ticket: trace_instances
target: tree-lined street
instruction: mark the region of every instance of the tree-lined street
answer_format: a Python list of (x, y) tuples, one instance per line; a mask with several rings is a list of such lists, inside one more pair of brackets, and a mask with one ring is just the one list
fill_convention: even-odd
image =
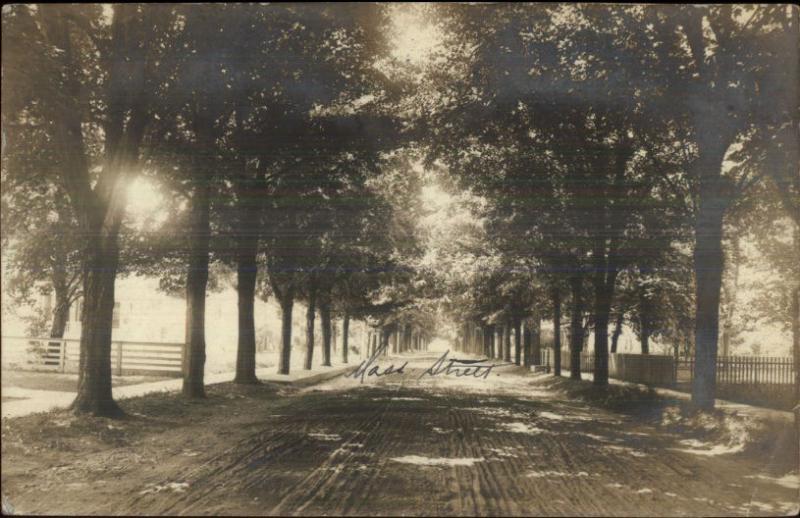
[[(274, 4), (13, 4), (2, 8), (2, 316), (16, 331), (3, 336), (3, 370), (23, 373), (3, 393), (3, 502), (24, 512), (161, 514), (746, 515), (796, 512), (800, 461), (800, 200), (799, 9), (788, 5), (702, 5), (435, 3), (282, 3)], [(154, 395), (130, 376), (168, 376)]]

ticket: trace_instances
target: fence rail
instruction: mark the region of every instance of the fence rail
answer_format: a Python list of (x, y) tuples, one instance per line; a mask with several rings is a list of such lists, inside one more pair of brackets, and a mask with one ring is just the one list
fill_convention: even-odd
[[(718, 356), (716, 377), (718, 386), (733, 385), (794, 385), (794, 368), (793, 357), (734, 356)], [(682, 383), (691, 382), (694, 374), (694, 358), (680, 358), (676, 361), (674, 357), (662, 355), (616, 354), (609, 354), (609, 374), (614, 378), (616, 373), (621, 380), (631, 377), (626, 373), (636, 371), (636, 376), (645, 379), (657, 377), (660, 383)], [(581, 352), (581, 372), (592, 372), (594, 368), (594, 352)], [(540, 364), (552, 368), (553, 362), (553, 351), (549, 349), (541, 349)], [(570, 367), (570, 350), (561, 349), (561, 371), (568, 371)], [(672, 373), (669, 377), (665, 375), (671, 368)]]
[[(2, 361), (4, 366), (10, 365), (62, 372), (77, 372), (80, 356), (80, 340), (61, 338), (33, 338), (12, 336), (4, 337), (2, 339)], [(154, 342), (112, 341), (111, 348), (111, 364), (113, 375), (134, 374), (180, 375), (182, 371), (183, 355), (183, 343)]]
[[(729, 356), (719, 356), (717, 360), (717, 368), (716, 377), (718, 385), (794, 385), (794, 366), (792, 357)], [(694, 358), (681, 358), (677, 363), (676, 382), (691, 382), (694, 372)]]

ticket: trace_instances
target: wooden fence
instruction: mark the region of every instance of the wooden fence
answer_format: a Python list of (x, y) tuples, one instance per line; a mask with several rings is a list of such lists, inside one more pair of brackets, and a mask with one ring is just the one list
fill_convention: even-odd
[[(794, 366), (792, 357), (728, 356), (719, 356), (717, 360), (717, 385), (794, 385)], [(694, 358), (682, 358), (676, 362), (673, 357), (664, 355), (609, 354), (609, 373), (611, 377), (633, 381), (664, 384), (675, 383), (691, 383), (694, 369)], [(594, 370), (594, 352), (581, 352), (581, 372), (590, 372)], [(541, 349), (541, 365), (553, 368), (553, 351), (549, 349)], [(561, 363), (562, 371), (568, 371), (570, 367), (570, 350), (561, 349)]]
[[(765, 406), (782, 410), (791, 410), (796, 404), (793, 358), (789, 357), (722, 356), (717, 358), (716, 387), (717, 398)], [(682, 358), (676, 363), (675, 384), (676, 388), (687, 391), (691, 389), (694, 371), (694, 358)]]
[[(717, 370), (716, 377), (718, 385), (794, 385), (794, 370), (793, 359), (789, 357), (732, 356), (719, 356), (717, 360)], [(679, 382), (692, 382), (694, 370), (694, 358), (683, 358), (678, 361), (675, 379)]]
[[(79, 361), (79, 339), (32, 338), (22, 337), (2, 337), (2, 362), (4, 367), (29, 368), (39, 370), (48, 370), (60, 372), (77, 372)], [(168, 376), (180, 376), (182, 371), (183, 343), (113, 341), (111, 347), (111, 363), (113, 375), (154, 374)]]
[[(581, 352), (581, 372), (593, 372), (594, 368), (594, 358), (593, 353), (585, 352)], [(552, 348), (542, 348), (540, 351), (540, 365), (547, 367), (552, 370), (553, 362), (553, 352)], [(568, 372), (570, 369), (571, 354), (569, 349), (561, 349), (561, 369)]]
[(609, 354), (609, 377), (631, 382), (665, 386), (672, 386), (675, 382), (675, 357), (664, 355), (619, 354)]

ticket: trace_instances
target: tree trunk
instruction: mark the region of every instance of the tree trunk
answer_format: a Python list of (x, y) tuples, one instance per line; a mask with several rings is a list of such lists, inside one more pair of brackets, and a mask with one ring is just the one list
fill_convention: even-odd
[(533, 318), (533, 323), (531, 331), (531, 365), (541, 365), (541, 318), (537, 312)]
[[(76, 69), (68, 16), (49, 16), (42, 19), (49, 44), (58, 49), (68, 72), (61, 78), (61, 95), (44, 109), (53, 114), (53, 141), (61, 158), (59, 178), (68, 195), (82, 233), (86, 238), (83, 254), (82, 272), (84, 309), (81, 318), (80, 358), (78, 392), (70, 408), (76, 413), (88, 413), (98, 416), (120, 416), (123, 412), (112, 399), (111, 382), (111, 346), (115, 281), (119, 259), (118, 236), (124, 213), (126, 183), (139, 158), (139, 147), (150, 117), (145, 99), (138, 95), (116, 95), (108, 97), (104, 128), (104, 147), (105, 161), (102, 172), (96, 184), (92, 185), (82, 128), (82, 107), (78, 100), (81, 89), (79, 74), (70, 72)], [(128, 35), (137, 29), (138, 18), (132, 15), (136, 7), (120, 6), (115, 12), (110, 31), (109, 50), (114, 63), (126, 61), (132, 53), (140, 50)], [(112, 67), (104, 82), (115, 90), (129, 82), (129, 76), (145, 73), (143, 61), (130, 60), (129, 66)]]
[[(736, 122), (730, 118), (722, 106), (713, 104), (708, 115), (696, 121), (695, 128), (699, 155), (692, 168), (698, 181), (698, 198), (695, 219), (694, 271), (695, 275), (695, 363), (692, 387), (692, 403), (696, 408), (709, 409), (714, 408), (716, 392), (716, 367), (719, 333), (719, 312), (724, 259), (722, 244), (724, 215), (732, 200), (731, 186), (722, 176), (723, 161), (727, 150), (737, 133)], [(724, 120), (724, 126), (720, 127), (720, 120)], [(694, 21), (696, 27), (700, 21)]]
[[(474, 354), (478, 354), (478, 328), (477, 324), (471, 323), (470, 325), (471, 329), (470, 340), (470, 353)], [(424, 346), (424, 339), (421, 344), (421, 348), (425, 347)]]
[(572, 299), (571, 310), (570, 333), (570, 379), (581, 380), (580, 360), (583, 343), (583, 283), (581, 277), (571, 277), (570, 283)]
[(257, 243), (253, 243), (249, 236), (239, 240), (238, 246), (237, 269), (238, 323), (238, 342), (236, 368), (234, 383), (245, 384), (259, 383), (256, 374), (256, 344), (254, 314), (256, 280), (257, 276)]
[(394, 335), (394, 330), (393, 326), (387, 326), (385, 329), (385, 356), (388, 356), (390, 353), (390, 343), (393, 333)]
[(641, 347), (641, 354), (645, 355), (649, 353), (649, 339), (652, 331), (651, 328), (651, 322), (653, 322), (653, 317), (652, 313), (654, 310), (652, 303), (644, 287), (639, 289), (639, 319), (640, 331), (639, 335)]
[(312, 369), (315, 337), (314, 335), (315, 329), (316, 297), (315, 288), (310, 285), (309, 288), (309, 297), (306, 315), (306, 354), (305, 358), (304, 369), (308, 370)]
[(323, 342), (322, 347), (322, 366), (331, 366), (331, 315), (330, 304), (326, 297), (320, 302), (320, 315), (322, 327)]
[(292, 317), (294, 300), (292, 295), (288, 294), (279, 300), (281, 307), (281, 318), (282, 322), (281, 331), (281, 347), (279, 357), (279, 363), (278, 374), (290, 374), (290, 369), (292, 342)]
[(405, 328), (405, 324), (398, 324), (397, 333), (397, 354), (401, 354), (404, 350)]
[(650, 330), (648, 324), (643, 324), (641, 331), (640, 341), (641, 349), (641, 355), (649, 355), (649, 344)]
[(54, 287), (55, 301), (55, 306), (52, 313), (53, 317), (49, 337), (52, 338), (63, 338), (69, 317), (69, 311), (71, 305), (66, 287)]
[(552, 293), (553, 313), (554, 340), (553, 347), (553, 370), (554, 376), (559, 377), (561, 374), (561, 294), (559, 289), (554, 289)]
[(349, 315), (347, 311), (345, 311), (343, 319), (342, 332), (342, 362), (346, 364), (348, 363), (349, 333), (349, 329), (350, 319)]
[(724, 260), (721, 243), (722, 237), (723, 209), (710, 198), (701, 196), (698, 209), (696, 228), (696, 241), (694, 257), (694, 266), (696, 283), (695, 354), (696, 355), (692, 388), (692, 402), (698, 409), (713, 409), (716, 393), (716, 365), (719, 329), (719, 311), (723, 264)]
[(511, 362), (511, 335), (513, 327), (511, 321), (507, 321), (504, 327), (504, 341), (503, 345), (504, 351), (504, 361)]
[(111, 347), (115, 281), (118, 263), (118, 250), (116, 236), (103, 239), (98, 235), (89, 236), (89, 241), (85, 250), (83, 273), (83, 310), (81, 318), (81, 336), (80, 340), (81, 362), (77, 397), (71, 405), (71, 409), (78, 414), (87, 413), (96, 416), (114, 417), (124, 414), (112, 397), (111, 370)]
[(497, 340), (498, 338), (497, 349), (497, 359), (502, 360), (504, 356), (505, 331), (505, 330), (503, 325), (498, 325), (498, 333)]
[(611, 349), (611, 353), (616, 353), (618, 345), (618, 340), (622, 332), (622, 326), (624, 318), (624, 313), (620, 311), (616, 317), (614, 330), (612, 334)]
[(531, 343), (532, 335), (530, 327), (527, 323), (523, 325), (523, 360), (522, 362), (524, 367), (529, 368), (531, 364)]
[[(248, 161), (244, 158), (240, 158), (238, 164), (238, 174), (235, 178), (234, 184), (236, 197), (236, 233), (234, 237), (236, 248), (238, 310), (238, 338), (235, 383), (250, 384), (259, 382), (256, 376), (256, 340), (254, 315), (256, 283), (258, 270), (257, 259), (261, 221), (260, 221), (262, 201), (257, 195), (255, 185), (261, 185), (263, 181), (263, 165), (253, 173), (248, 166)], [(236, 116), (237, 131), (241, 129), (241, 114), (237, 109)]]
[(522, 358), (521, 322), (519, 318), (514, 321), (515, 341), (515, 364), (520, 367)]
[(493, 359), (496, 358), (496, 326), (492, 324), (489, 327), (490, 339), (489, 348), (489, 352), (488, 356)]
[(199, 181), (195, 186), (190, 208), (191, 227), (190, 234), (191, 238), (186, 287), (186, 326), (183, 365), (183, 395), (192, 398), (205, 398), (204, 381), (204, 366), (206, 358), (205, 323), (206, 290), (209, 273), (210, 213), (210, 187), (207, 181)]
[(613, 296), (613, 279), (610, 288), (605, 278), (599, 285), (595, 285), (595, 308), (594, 331), (594, 378), (593, 383), (596, 385), (608, 385), (608, 328), (610, 317), (611, 304)]

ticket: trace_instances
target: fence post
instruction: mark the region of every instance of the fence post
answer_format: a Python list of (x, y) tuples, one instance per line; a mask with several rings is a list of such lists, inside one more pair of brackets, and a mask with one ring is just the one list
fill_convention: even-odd
[(117, 342), (116, 366), (116, 373), (117, 377), (122, 375), (122, 369), (123, 347), (123, 342)]

